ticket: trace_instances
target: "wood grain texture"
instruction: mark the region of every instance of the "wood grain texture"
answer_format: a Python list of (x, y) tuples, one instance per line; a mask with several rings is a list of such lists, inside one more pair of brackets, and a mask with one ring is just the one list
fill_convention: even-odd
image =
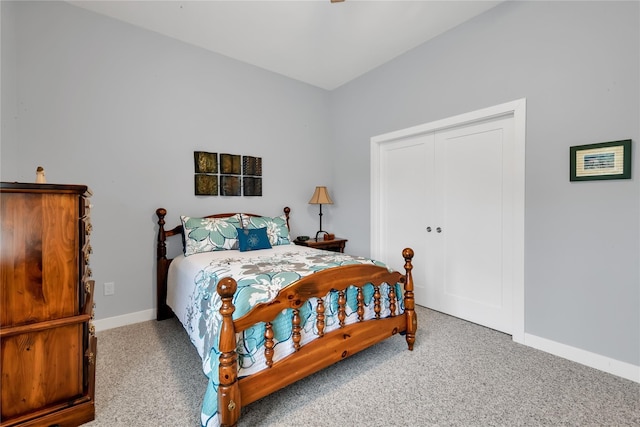
[(91, 323), (93, 315), (93, 283), (88, 265), (91, 248), (88, 237), (90, 226), (88, 197), (92, 194), (87, 187), (41, 184), (0, 183), (0, 218), (2, 249), (0, 256), (0, 372), (1, 379), (0, 427), (19, 426), (77, 426), (94, 418), (95, 359), (97, 343)]
[[(378, 286), (382, 283), (398, 283), (404, 276), (398, 272), (390, 272), (384, 267), (362, 264), (354, 264), (320, 271), (301, 279), (281, 290), (275, 298), (268, 302), (258, 304), (247, 314), (235, 321), (235, 332), (241, 332), (259, 322), (272, 321), (284, 308), (299, 308), (308, 300), (313, 297), (323, 297), (332, 290), (340, 292), (345, 290), (352, 285), (361, 286), (368, 283)], [(338, 300), (343, 312), (346, 301), (343, 297)], [(345, 318), (347, 313), (343, 313)]]
[(80, 425), (91, 421), (95, 419), (95, 405), (94, 400), (87, 397), (83, 397), (66, 403), (58, 405), (54, 405), (38, 411), (30, 413), (24, 416), (5, 421), (1, 424), (4, 427), (40, 427), (47, 426), (70, 427), (76, 427)]
[(34, 409), (61, 402), (77, 397), (83, 393), (82, 374), (82, 325), (71, 325), (28, 334), (22, 334), (3, 339), (1, 344), (3, 383), (2, 392), (2, 416), (8, 418), (27, 413)]
[(77, 196), (66, 194), (61, 195), (26, 193), (11, 193), (2, 195), (2, 210), (1, 214), (2, 234), (1, 274), (3, 282), (0, 304), (11, 309), (2, 311), (0, 318), (0, 326), (5, 327), (38, 322), (50, 319), (75, 315), (79, 311), (77, 274), (79, 266), (77, 240), (78, 234), (77, 213), (79, 209)]
[(242, 399), (242, 405), (246, 405), (272, 393), (307, 376), (353, 355), (362, 350), (405, 330), (405, 319), (400, 316), (347, 325), (343, 328), (333, 331), (305, 345), (297, 352), (277, 362), (270, 368), (247, 377), (238, 380), (239, 388)]

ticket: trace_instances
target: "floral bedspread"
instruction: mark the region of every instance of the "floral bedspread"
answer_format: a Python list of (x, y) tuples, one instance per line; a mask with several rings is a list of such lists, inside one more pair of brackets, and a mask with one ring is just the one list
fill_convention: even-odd
[[(181, 292), (187, 292), (177, 304), (183, 307), (172, 307), (187, 331), (202, 359), (204, 373), (209, 379), (202, 407), (201, 424), (208, 427), (219, 425), (217, 410), (218, 367), (219, 361), (218, 334), (221, 324), (220, 306), (221, 300), (215, 289), (220, 278), (232, 276), (237, 280), (238, 288), (233, 299), (236, 309), (233, 315), (234, 319), (241, 317), (258, 303), (271, 301), (281, 289), (303, 277), (327, 268), (352, 264), (366, 264), (385, 265), (370, 259), (292, 245), (281, 245), (271, 249), (252, 252), (227, 251), (210, 253), (210, 257), (198, 255), (189, 256), (189, 267), (173, 260), (171, 268), (183, 268), (179, 276), (183, 278), (191, 277), (190, 282), (184, 286), (180, 284)], [(264, 325), (257, 325), (239, 334), (238, 347), (239, 378), (248, 375), (265, 368), (264, 351)], [(291, 317), (291, 310), (285, 310), (272, 322), (275, 342), (274, 362), (285, 357), (293, 352)], [(317, 337), (315, 321), (316, 299), (311, 299), (300, 310), (302, 321), (302, 345)], [(325, 333), (338, 328), (337, 309), (337, 292), (331, 292), (324, 298), (325, 312)], [(347, 323), (354, 323), (357, 318), (356, 288), (347, 289)], [(363, 287), (365, 299), (365, 318), (373, 318), (373, 285)], [(404, 309), (400, 285), (396, 284), (396, 308), (401, 313)], [(383, 302), (382, 317), (389, 316), (389, 300)], [(383, 295), (388, 295), (388, 287), (384, 283), (380, 290)]]

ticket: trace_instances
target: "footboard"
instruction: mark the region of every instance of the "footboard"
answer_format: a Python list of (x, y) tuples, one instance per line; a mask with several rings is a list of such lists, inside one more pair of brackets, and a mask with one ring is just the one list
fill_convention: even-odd
[[(217, 284), (217, 291), (223, 301), (220, 310), (222, 317), (219, 346), (220, 352), (218, 406), (220, 421), (223, 426), (233, 426), (238, 422), (241, 407), (354, 354), (397, 333), (405, 333), (409, 350), (413, 349), (417, 327), (413, 289), (412, 268), (413, 249), (408, 248), (403, 250), (405, 274), (390, 272), (385, 268), (373, 265), (350, 265), (324, 270), (303, 278), (280, 291), (276, 298), (269, 302), (257, 305), (251, 312), (234, 321), (231, 316), (235, 310), (232, 299), (237, 287), (235, 280), (226, 277)], [(241, 379), (237, 378), (236, 334), (243, 331), (260, 322), (265, 322), (265, 356), (267, 369)], [(292, 309), (294, 353), (277, 362), (273, 360), (274, 339), (271, 323), (285, 309)], [(311, 298), (317, 298), (316, 319), (318, 338), (302, 346), (300, 308)], [(325, 334), (323, 297), (333, 290), (338, 292), (338, 310), (339, 328)], [(399, 314), (393, 303), (396, 299), (394, 287), (389, 286), (390, 317), (381, 318), (381, 283), (403, 284), (404, 313)], [(357, 288), (357, 322), (345, 325), (346, 311), (346, 290), (350, 285)], [(368, 284), (374, 285), (373, 303), (375, 318), (364, 321), (364, 303), (363, 286)]]

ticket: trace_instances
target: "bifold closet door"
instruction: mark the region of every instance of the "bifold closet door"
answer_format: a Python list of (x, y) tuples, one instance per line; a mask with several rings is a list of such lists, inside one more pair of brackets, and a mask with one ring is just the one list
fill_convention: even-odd
[(379, 205), (380, 259), (398, 270), (403, 266), (397, 261), (402, 248), (409, 246), (415, 250), (414, 265), (415, 298), (417, 304), (504, 332), (512, 333), (512, 276), (513, 190), (512, 186), (513, 164), (513, 116), (504, 116), (426, 133), (408, 136), (383, 143), (380, 150)]

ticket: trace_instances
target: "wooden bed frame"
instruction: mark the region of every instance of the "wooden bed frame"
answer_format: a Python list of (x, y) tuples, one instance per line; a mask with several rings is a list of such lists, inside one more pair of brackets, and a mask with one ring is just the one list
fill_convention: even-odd
[[(222, 278), (217, 285), (217, 291), (223, 301), (220, 310), (222, 317), (219, 346), (220, 352), (218, 403), (219, 418), (222, 426), (235, 426), (240, 416), (242, 407), (392, 336), (401, 333), (405, 334), (409, 350), (413, 350), (417, 325), (413, 290), (412, 267), (413, 249), (407, 248), (402, 251), (405, 273), (389, 272), (386, 268), (373, 265), (357, 264), (327, 269), (305, 277), (281, 290), (272, 302), (259, 304), (241, 318), (233, 320), (232, 315), (235, 309), (232, 299), (237, 287), (236, 281), (231, 278)], [(237, 378), (236, 334), (260, 322), (265, 322), (265, 353), (267, 369), (243, 378)], [(164, 230), (166, 210), (160, 207), (156, 211), (159, 226), (157, 246), (157, 320), (173, 317), (173, 312), (166, 304), (168, 268), (172, 260), (166, 257), (166, 237), (182, 234), (183, 230), (181, 224), (170, 230)], [(277, 362), (273, 361), (273, 333), (270, 322), (285, 308), (291, 308), (293, 313), (292, 320), (294, 353)], [(381, 283), (403, 283), (405, 313), (380, 319), (381, 304), (380, 287)], [(300, 345), (301, 318), (298, 310), (310, 298), (318, 298), (316, 326), (321, 336), (303, 346)], [(338, 291), (338, 316), (340, 327), (324, 334), (324, 306), (321, 299), (332, 290)], [(345, 325), (346, 311), (345, 289), (352, 285), (357, 287), (358, 322)], [(364, 308), (362, 286), (370, 283), (374, 285), (374, 311), (377, 317), (368, 321), (363, 320)], [(234, 213), (209, 215), (208, 218), (230, 217)], [(290, 210), (287, 206), (284, 210), (288, 227)], [(248, 216), (260, 215), (242, 213)]]

